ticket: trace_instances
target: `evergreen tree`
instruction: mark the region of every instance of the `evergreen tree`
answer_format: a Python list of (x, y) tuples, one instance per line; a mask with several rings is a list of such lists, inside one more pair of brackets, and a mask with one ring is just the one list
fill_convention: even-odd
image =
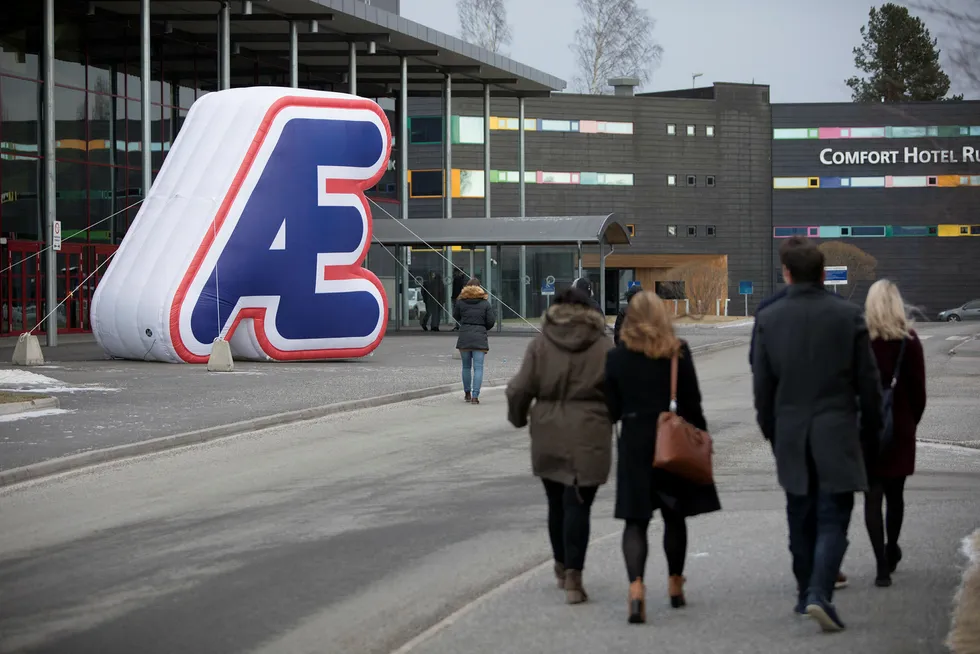
[[(866, 77), (853, 76), (845, 82), (852, 90), (852, 99), (856, 102), (884, 102), (933, 101), (945, 99), (950, 87), (950, 80), (940, 65), (938, 41), (932, 38), (929, 31), (921, 19), (910, 14), (907, 8), (886, 2), (880, 9), (871, 7), (867, 26), (861, 27), (862, 45), (854, 48), (855, 65)], [(950, 100), (961, 100), (963, 96), (953, 96)]]

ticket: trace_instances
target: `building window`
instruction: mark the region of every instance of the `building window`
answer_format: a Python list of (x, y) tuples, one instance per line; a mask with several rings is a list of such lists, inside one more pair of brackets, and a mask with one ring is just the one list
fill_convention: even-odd
[(411, 198), (439, 198), (444, 197), (444, 171), (440, 170), (413, 170), (408, 172), (409, 180), (409, 194)]
[(706, 235), (709, 237), (714, 237), (716, 234), (716, 230), (715, 226), (711, 225), (707, 225), (709, 226), (706, 226)]
[(676, 186), (676, 175), (671, 174), (667, 174), (667, 185), (670, 186)]
[(708, 137), (713, 137), (715, 133), (715, 130), (714, 125), (706, 125), (705, 128), (705, 135)]
[(713, 175), (710, 175), (706, 176), (706, 186), (710, 187), (714, 187), (715, 185), (715, 178)]
[(687, 229), (687, 235), (690, 237), (696, 237), (697, 235), (697, 227), (695, 226), (688, 226)]
[(629, 235), (631, 238), (635, 237), (635, 224), (626, 224), (625, 226)]
[(441, 144), (443, 141), (443, 122), (442, 117), (438, 116), (409, 117), (409, 140), (410, 144)]
[(695, 125), (687, 125), (687, 135), (690, 136), (695, 136), (696, 132), (696, 130)]
[(667, 124), (666, 129), (667, 135), (672, 135), (670, 136), (676, 135), (676, 125), (674, 124)]
[(677, 235), (677, 226), (675, 225), (668, 225), (667, 228), (667, 235), (670, 237), (676, 237)]
[(694, 175), (688, 175), (687, 178), (687, 185), (690, 186), (696, 186), (696, 176)]

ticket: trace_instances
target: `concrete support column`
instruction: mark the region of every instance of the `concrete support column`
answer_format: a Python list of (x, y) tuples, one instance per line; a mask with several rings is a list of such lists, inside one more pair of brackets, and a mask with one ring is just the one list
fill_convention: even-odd
[[(400, 59), (399, 121), (397, 141), (398, 155), (397, 170), (398, 174), (399, 204), (400, 219), (407, 220), (409, 215), (408, 152), (409, 145), (408, 124), (409, 109), (408, 104), (408, 58), (403, 55)], [(403, 251), (403, 263), (402, 270), (403, 282), (402, 286), (404, 295), (402, 299), (404, 324), (408, 326), (409, 320), (407, 298), (407, 291), (411, 282), (411, 277), (409, 272), (410, 252), (410, 246), (404, 246)]]
[[(518, 164), (519, 186), (519, 217), (526, 218), (526, 185), (525, 178), (526, 160), (525, 99), (521, 96), (518, 100), (518, 120), (519, 124), (518, 141)], [(527, 287), (525, 283), (526, 271), (526, 246), (521, 246), (520, 265), (520, 317), (526, 317), (527, 295)]]
[(299, 88), (298, 51), (298, 26), (296, 21), (291, 21), (289, 25), (290, 51), (289, 49), (290, 86), (293, 88)]
[(152, 122), (151, 111), (152, 107), (150, 86), (151, 82), (150, 0), (140, 0), (140, 47), (141, 91), (141, 148), (142, 198), (147, 198), (152, 182), (152, 162), (151, 149), (152, 145), (151, 132)]
[(349, 45), (349, 69), (348, 73), (349, 93), (352, 95), (357, 95), (357, 51), (355, 42), (351, 42)]
[[(485, 218), (490, 218), (492, 214), (491, 207), (491, 174), (490, 117), (491, 110), (490, 105), (491, 94), (489, 84), (485, 84), (484, 89), (483, 126), (484, 136), (484, 175), (485, 197), (484, 208)], [(492, 275), (490, 275), (492, 257), (490, 244), (485, 244), (484, 273), (483, 278), (484, 286), (488, 291), (492, 291)]]
[(54, 25), (55, 15), (54, 0), (44, 0), (43, 11), (43, 111), (44, 131), (43, 140), (44, 162), (44, 200), (46, 244), (48, 248), (45, 254), (45, 314), (51, 313), (45, 324), (47, 346), (56, 346), (58, 341), (58, 329), (57, 313), (54, 309), (58, 302), (57, 291), (57, 254), (51, 247), (54, 240), (54, 226), (56, 219), (56, 192), (54, 82)]
[(230, 27), (230, 7), (228, 3), (223, 1), (220, 14), (221, 20), (221, 39), (220, 60), (221, 64), (220, 69), (220, 89), (230, 89), (230, 52), (231, 48)]
[[(445, 76), (444, 89), (444, 177), (444, 214), (446, 219), (452, 219), (452, 85), (451, 76), (448, 72)], [(444, 253), (446, 258), (444, 279), (446, 280), (445, 303), (448, 312), (452, 312), (451, 299), (452, 288), (451, 283), (453, 270), (452, 259), (452, 248), (447, 246)], [(452, 316), (448, 315), (446, 320), (452, 323)]]

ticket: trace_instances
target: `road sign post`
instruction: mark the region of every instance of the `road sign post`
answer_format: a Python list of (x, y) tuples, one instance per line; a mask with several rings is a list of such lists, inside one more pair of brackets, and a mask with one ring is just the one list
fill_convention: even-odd
[(739, 294), (744, 297), (745, 307), (745, 315), (747, 318), (749, 314), (748, 309), (748, 297), (753, 294), (754, 286), (752, 281), (739, 281)]
[(849, 284), (848, 283), (847, 266), (824, 266), (825, 278), (824, 282), (825, 286), (833, 286), (836, 294), (837, 292), (837, 287)]
[(550, 309), (551, 297), (555, 295), (555, 276), (548, 275), (541, 287), (541, 295), (547, 297), (547, 305)]

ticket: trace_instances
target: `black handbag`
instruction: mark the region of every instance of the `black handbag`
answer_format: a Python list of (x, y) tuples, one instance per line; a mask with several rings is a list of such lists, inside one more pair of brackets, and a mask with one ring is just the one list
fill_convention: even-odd
[(882, 409), (883, 425), (879, 437), (879, 451), (883, 454), (889, 452), (894, 446), (894, 415), (893, 411), (894, 391), (899, 379), (899, 374), (903, 360), (906, 346), (906, 338), (903, 337), (898, 356), (889, 386), (883, 390), (882, 399)]

